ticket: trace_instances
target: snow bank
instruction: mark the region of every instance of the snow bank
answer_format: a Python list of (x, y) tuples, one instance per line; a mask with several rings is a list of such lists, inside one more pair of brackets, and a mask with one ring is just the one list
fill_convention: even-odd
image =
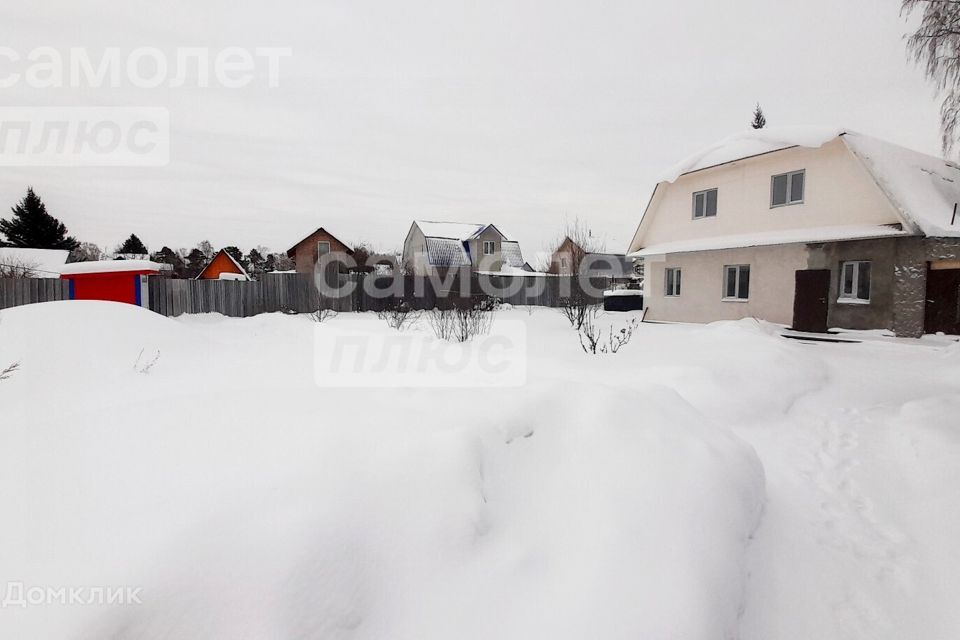
[(784, 126), (780, 127), (767, 127), (757, 130), (748, 130), (736, 133), (686, 158), (667, 170), (657, 182), (673, 182), (682, 174), (722, 164), (736, 160), (796, 146), (817, 148), (845, 133), (843, 128), (819, 126)]
[[(13, 516), (0, 531), (0, 563), (5, 577), (29, 585), (127, 585), (142, 587), (142, 606), (7, 608), (0, 622), (3, 637), (267, 638), (699, 638), (736, 637), (746, 584), (745, 553), (764, 501), (764, 472), (752, 448), (662, 383), (624, 388), (589, 373), (595, 362), (581, 353), (559, 314), (537, 314), (547, 338), (531, 347), (532, 384), (512, 391), (330, 390), (313, 387), (309, 359), (313, 322), (279, 314), (239, 320), (210, 316), (169, 320), (132, 306), (98, 302), (62, 302), (16, 308), (0, 312), (0, 361), (20, 359), (23, 370), (0, 386), (6, 416), (0, 428), (0, 506)], [(376, 332), (388, 329), (371, 315), (342, 314), (328, 322)], [(575, 388), (555, 376), (571, 375), (576, 366), (555, 370), (553, 357), (574, 358), (588, 368)], [(140, 350), (161, 352), (151, 372), (139, 373), (132, 363)], [(767, 338), (747, 327), (724, 328), (764, 351)], [(60, 390), (57, 404), (48, 402), (50, 385)]]

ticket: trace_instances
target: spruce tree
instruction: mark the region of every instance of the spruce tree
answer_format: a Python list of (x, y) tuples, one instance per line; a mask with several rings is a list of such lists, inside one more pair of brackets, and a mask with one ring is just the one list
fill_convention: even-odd
[(146, 247), (142, 242), (135, 234), (131, 234), (118, 249), (117, 253), (126, 254), (136, 254), (141, 255), (150, 253)]
[(10, 220), (0, 218), (0, 231), (6, 238), (7, 243), (13, 247), (74, 250), (79, 244), (76, 239), (67, 235), (67, 229), (65, 225), (48, 213), (41, 198), (29, 186), (26, 196), (11, 210), (14, 215)]
[(766, 123), (766, 120), (761, 107), (758, 102), (753, 113), (753, 120), (751, 123), (752, 129), (761, 129), (765, 127)]

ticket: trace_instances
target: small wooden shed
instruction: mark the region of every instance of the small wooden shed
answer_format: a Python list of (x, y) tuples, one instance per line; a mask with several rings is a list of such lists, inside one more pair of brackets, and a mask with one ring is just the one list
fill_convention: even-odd
[(69, 281), (69, 298), (80, 300), (100, 300), (121, 302), (147, 307), (148, 303), (147, 277), (160, 275), (164, 265), (146, 260), (113, 260), (72, 263), (64, 265), (61, 269), (61, 278)]

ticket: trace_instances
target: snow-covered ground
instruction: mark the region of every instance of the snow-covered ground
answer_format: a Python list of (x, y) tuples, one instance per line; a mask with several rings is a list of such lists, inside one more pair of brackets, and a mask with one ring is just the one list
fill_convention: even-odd
[[(502, 310), (497, 320), (526, 326), (527, 385), (512, 388), (434, 389), (319, 388), (313, 379), (314, 323), (305, 317), (266, 315), (248, 319), (201, 316), (167, 319), (128, 305), (63, 301), (0, 311), (0, 367), (17, 360), (21, 367), (0, 388), (0, 590), (15, 582), (27, 590), (137, 587), (139, 604), (38, 602), (0, 606), (0, 638), (48, 639), (373, 638), (389, 639), (514, 638), (848, 639), (957, 638), (960, 618), (960, 347), (940, 341), (867, 340), (859, 344), (804, 343), (780, 337), (775, 327), (750, 321), (700, 326), (641, 324), (631, 342), (615, 355), (587, 356), (564, 318), (554, 310)], [(320, 325), (323, 332), (390, 334), (386, 324), (371, 314), (342, 314)], [(621, 324), (629, 314), (601, 317)]]

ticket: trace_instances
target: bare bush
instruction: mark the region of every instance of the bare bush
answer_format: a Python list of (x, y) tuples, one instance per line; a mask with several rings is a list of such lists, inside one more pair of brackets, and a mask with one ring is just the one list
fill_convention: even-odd
[(0, 370), (0, 381), (8, 379), (19, 369), (19, 364), (20, 363), (16, 362), (11, 364), (2, 370)]
[(586, 318), (592, 309), (595, 316), (597, 304), (591, 303), (585, 295), (581, 292), (576, 292), (567, 297), (559, 299), (559, 310), (570, 323), (572, 328), (579, 331), (583, 325)]
[(488, 333), (493, 323), (494, 317), (499, 305), (499, 301), (492, 298), (475, 298), (468, 301), (457, 301), (428, 311), (428, 321), (435, 334), (438, 338), (450, 341), (465, 342), (476, 336)]
[(378, 318), (385, 320), (389, 327), (398, 331), (402, 331), (415, 325), (418, 321), (422, 314), (422, 311), (412, 309), (409, 304), (403, 301), (394, 301), (387, 308), (377, 312)]
[(630, 319), (625, 326), (615, 332), (612, 322), (608, 327), (603, 327), (597, 323), (598, 307), (594, 306), (587, 311), (582, 324), (578, 332), (581, 346), (585, 353), (592, 354), (615, 354), (624, 346), (629, 343), (638, 324), (638, 320), (634, 318)]
[(318, 323), (322, 323), (336, 316), (338, 312), (330, 308), (318, 307), (316, 311), (311, 312), (311, 318)]
[(139, 373), (144, 374), (148, 374), (158, 361), (160, 357), (160, 353), (158, 349), (153, 358), (148, 361), (143, 361), (144, 349), (141, 349), (133, 366), (133, 369)]
[(332, 308), (330, 304), (330, 301), (323, 296), (320, 296), (316, 310), (310, 313), (311, 318), (318, 323), (322, 323), (329, 319), (336, 317), (337, 311)]
[(38, 266), (35, 264), (29, 264), (21, 261), (17, 261), (9, 264), (4, 263), (0, 263), (0, 278), (30, 278), (37, 277), (38, 273)]

